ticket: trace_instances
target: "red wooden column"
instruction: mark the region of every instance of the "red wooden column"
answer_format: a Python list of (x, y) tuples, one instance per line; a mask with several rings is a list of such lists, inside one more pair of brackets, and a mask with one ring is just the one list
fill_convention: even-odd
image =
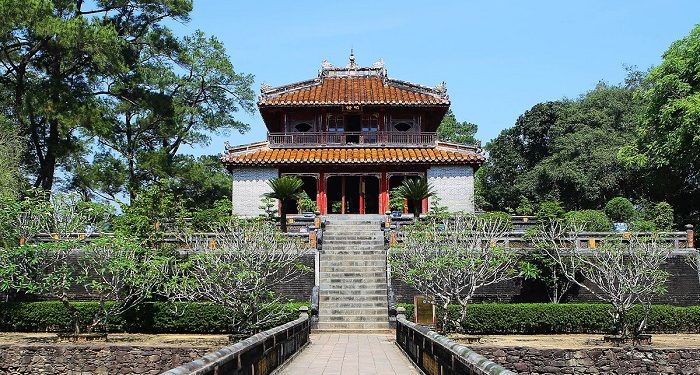
[(424, 198), (422, 201), (422, 213), (428, 213), (428, 198)]
[(388, 190), (389, 186), (389, 182), (387, 178), (387, 172), (381, 172), (380, 181), (380, 186), (379, 209), (379, 214), (384, 214), (388, 210), (389, 192)]
[(365, 201), (364, 188), (364, 176), (360, 176), (360, 182), (358, 187), (359, 191), (359, 213), (361, 214), (365, 214), (365, 209), (364, 205)]
[(319, 177), (317, 183), (317, 195), (316, 199), (318, 208), (321, 214), (327, 214), (327, 201), (325, 177), (323, 172), (319, 172)]
[(346, 183), (346, 177), (342, 175), (341, 180), (341, 214), (345, 214), (346, 206), (346, 186), (345, 181)]

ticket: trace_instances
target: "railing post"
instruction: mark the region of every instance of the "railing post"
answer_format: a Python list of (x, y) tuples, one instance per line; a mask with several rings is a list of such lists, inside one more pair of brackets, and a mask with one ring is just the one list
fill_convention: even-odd
[(406, 319), (406, 309), (403, 307), (399, 307), (396, 309), (397, 313), (397, 319)]
[(309, 310), (308, 306), (300, 306), (298, 310), (299, 314), (299, 318), (308, 318), (309, 316)]
[(689, 248), (695, 248), (694, 243), (694, 232), (693, 228), (694, 228), (692, 224), (687, 224), (686, 226), (685, 224), (686, 232), (686, 247)]

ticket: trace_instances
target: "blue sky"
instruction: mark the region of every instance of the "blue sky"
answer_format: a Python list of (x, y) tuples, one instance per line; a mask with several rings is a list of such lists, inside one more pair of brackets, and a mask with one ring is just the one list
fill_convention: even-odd
[[(512, 126), (517, 117), (536, 103), (566, 97), (573, 98), (591, 89), (600, 79), (617, 84), (626, 76), (622, 64), (634, 65), (644, 70), (660, 62), (662, 54), (672, 42), (685, 36), (700, 20), (700, 1), (480, 1), (358, 1), (344, 2), (320, 1), (254, 1), (196, 0), (190, 23), (174, 26), (178, 34), (189, 34), (198, 29), (223, 41), (237, 71), (256, 75), (255, 92), (259, 92), (261, 81), (275, 86), (315, 77), (323, 58), (338, 66), (346, 64), (350, 49), (354, 49), (359, 65), (369, 65), (380, 58), (384, 59), (390, 77), (432, 86), (446, 80), (453, 110), (458, 119), (479, 124), (478, 138), (488, 142), (504, 128)], [(258, 112), (251, 115), (240, 114), (238, 118), (252, 126), (247, 134), (232, 133), (227, 136), (214, 136), (210, 145), (182, 151), (198, 154), (219, 154), (226, 140), (235, 145), (265, 139), (265, 127)]]

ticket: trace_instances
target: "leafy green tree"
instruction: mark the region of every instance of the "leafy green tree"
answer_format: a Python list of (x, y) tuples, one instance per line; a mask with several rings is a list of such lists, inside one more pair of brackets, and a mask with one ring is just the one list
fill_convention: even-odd
[(410, 178), (404, 180), (399, 188), (398, 193), (405, 199), (413, 202), (413, 210), (414, 218), (418, 218), (421, 212), (422, 200), (430, 197), (435, 196), (435, 192), (431, 184), (425, 178)]
[(0, 4), (0, 65), (0, 92), (7, 94), (2, 96), (2, 105), (7, 106), (13, 126), (27, 140), (26, 168), (34, 177), (33, 185), (48, 191), (52, 189), (58, 164), (68, 166), (87, 152), (87, 146), (80, 134), (101, 123), (105, 108), (101, 94), (109, 90), (110, 77), (133, 68), (127, 62), (131, 53), (144, 47), (148, 41), (159, 42), (164, 39), (151, 37), (155, 34), (168, 34), (163, 24), (167, 20), (186, 21), (192, 6), (191, 0), (158, 0), (92, 1), (2, 0)]
[(700, 26), (696, 26), (688, 36), (673, 43), (664, 53), (662, 63), (651, 70), (645, 79), (639, 96), (644, 107), (634, 141), (619, 152), (619, 158), (632, 165), (640, 165), (652, 168), (652, 177), (649, 200), (668, 200), (686, 220), (697, 220), (700, 215), (700, 154), (696, 151), (700, 146), (700, 139), (697, 135), (700, 131), (700, 53)]
[(3, 165), (0, 169), (0, 195), (18, 196), (20, 192), (24, 187), (20, 164), (22, 156), (23, 144), (19, 135), (2, 114), (0, 114), (0, 165)]
[(483, 185), (482, 193), (490, 208), (515, 211), (524, 197), (534, 204), (548, 200), (560, 200), (567, 209), (601, 208), (609, 198), (619, 195), (634, 197), (643, 196), (647, 191), (644, 187), (644, 171), (637, 168), (629, 168), (616, 157), (616, 153), (632, 136), (641, 106), (635, 95), (639, 82), (639, 72), (631, 71), (626, 82), (618, 85), (599, 83), (594, 89), (575, 100), (566, 100), (537, 104), (518, 119), (514, 127), (506, 130), (486, 146), (490, 158), (477, 175)]
[[(103, 97), (108, 109), (107, 120), (92, 128), (91, 133), (101, 147), (94, 161), (76, 174), (75, 184), (97, 192), (104, 191), (113, 196), (115, 192), (126, 191), (131, 199), (135, 198), (140, 188), (163, 178), (183, 179), (192, 184), (181, 184), (183, 190), (190, 186), (195, 188), (210, 182), (209, 178), (193, 178), (192, 173), (202, 173), (204, 169), (211, 169), (213, 157), (195, 160), (191, 157), (177, 155), (183, 145), (194, 146), (209, 143), (211, 134), (227, 134), (230, 130), (246, 131), (248, 126), (235, 119), (234, 114), (241, 109), (252, 113), (254, 96), (251, 86), (254, 77), (236, 73), (222, 43), (197, 31), (193, 36), (177, 39), (168, 35), (156, 35), (151, 37), (165, 38), (165, 42), (154, 41), (144, 47), (132, 50), (129, 63), (132, 69), (114, 77)], [(116, 171), (106, 176), (103, 170)], [(210, 203), (222, 197), (209, 198)]]
[(295, 176), (283, 176), (268, 181), (267, 183), (272, 190), (264, 195), (269, 198), (278, 199), (281, 205), (280, 216), (280, 227), (282, 232), (287, 232), (287, 221), (286, 216), (290, 202), (295, 202), (299, 199), (303, 185), (303, 181), (299, 178)]
[(438, 128), (437, 133), (439, 140), (445, 141), (473, 145), (478, 143), (475, 137), (478, 127), (476, 124), (465, 122), (459, 122), (450, 108), (443, 118)]

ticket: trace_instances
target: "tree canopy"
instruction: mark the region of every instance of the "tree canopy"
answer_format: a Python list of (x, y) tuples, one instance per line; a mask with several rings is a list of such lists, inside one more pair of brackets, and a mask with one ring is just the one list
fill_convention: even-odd
[(478, 127), (477, 125), (469, 122), (459, 122), (450, 108), (443, 118), (438, 128), (437, 133), (439, 140), (472, 145), (478, 143), (475, 137)]
[(548, 200), (560, 200), (567, 209), (598, 208), (614, 196), (620, 195), (632, 197), (640, 194), (636, 184), (638, 176), (633, 169), (628, 168), (616, 157), (616, 153), (633, 134), (640, 105), (635, 98), (638, 83), (635, 72), (625, 84), (613, 85), (601, 82), (594, 89), (574, 100), (565, 99), (537, 104), (518, 118), (514, 126), (503, 131), (486, 146), (490, 158), (479, 174), (482, 196), (488, 208), (516, 210), (524, 202), (542, 202)]

